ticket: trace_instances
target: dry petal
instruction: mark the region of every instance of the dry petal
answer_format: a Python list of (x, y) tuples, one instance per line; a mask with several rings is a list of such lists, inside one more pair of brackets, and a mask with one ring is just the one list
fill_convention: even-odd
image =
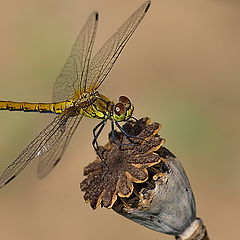
[(133, 192), (133, 183), (141, 183), (147, 181), (148, 177), (148, 173), (147, 168), (156, 164), (162, 161), (162, 159), (155, 151), (159, 150), (165, 140), (161, 138), (158, 134), (160, 127), (160, 123), (154, 123), (150, 124), (150, 118), (144, 118), (134, 122), (127, 122), (122, 126), (127, 135), (125, 135), (121, 132), (117, 132), (115, 131), (109, 134), (109, 143), (104, 147), (99, 147), (98, 154), (101, 158), (98, 157), (97, 160), (85, 167), (84, 172), (85, 178), (80, 185), (81, 190), (85, 192), (84, 199), (89, 202), (92, 208), (95, 209), (100, 204), (105, 207), (112, 207), (118, 196), (127, 198), (130, 197)]

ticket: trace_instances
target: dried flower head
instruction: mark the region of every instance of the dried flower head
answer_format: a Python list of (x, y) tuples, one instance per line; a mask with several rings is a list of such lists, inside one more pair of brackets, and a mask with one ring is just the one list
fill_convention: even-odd
[(85, 192), (84, 197), (87, 202), (90, 202), (91, 207), (94, 209), (100, 204), (105, 207), (111, 208), (119, 214), (133, 221), (153, 230), (167, 234), (173, 235), (180, 240), (205, 240), (209, 239), (205, 227), (200, 219), (196, 217), (196, 207), (193, 193), (187, 176), (179, 160), (166, 148), (162, 146), (165, 141), (158, 134), (161, 125), (157, 123), (151, 123), (147, 117), (135, 122), (127, 122), (123, 127), (121, 132), (111, 132), (109, 136), (109, 143), (104, 147), (100, 147), (98, 153), (99, 157), (96, 161), (88, 165), (83, 171), (87, 178), (80, 184), (81, 190)]
[(114, 131), (109, 134), (109, 143), (105, 146), (99, 148), (97, 160), (85, 167), (84, 172), (86, 179), (80, 183), (81, 190), (85, 192), (84, 197), (85, 201), (90, 202), (91, 207), (94, 209), (101, 204), (105, 207), (111, 208), (116, 201), (118, 197), (123, 198), (128, 198), (133, 194), (134, 188), (134, 183), (141, 183), (146, 182), (149, 176), (147, 169), (150, 167), (160, 163), (162, 159), (156, 152), (164, 143), (166, 141), (157, 134), (160, 129), (160, 123), (154, 123), (150, 124), (150, 120), (147, 118), (143, 118), (136, 122), (128, 122), (124, 124), (123, 129), (126, 134)]

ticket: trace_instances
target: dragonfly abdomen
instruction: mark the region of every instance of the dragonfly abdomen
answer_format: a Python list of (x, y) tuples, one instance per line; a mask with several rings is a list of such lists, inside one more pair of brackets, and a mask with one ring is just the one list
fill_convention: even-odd
[(65, 109), (70, 107), (72, 104), (72, 102), (71, 101), (67, 101), (54, 103), (34, 103), (22, 102), (4, 101), (0, 101), (0, 110), (19, 111), (31, 112), (50, 113), (61, 114)]

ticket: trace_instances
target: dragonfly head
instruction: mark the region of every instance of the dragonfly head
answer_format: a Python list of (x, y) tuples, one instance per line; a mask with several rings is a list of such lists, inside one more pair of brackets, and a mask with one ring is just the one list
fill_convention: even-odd
[(113, 118), (114, 120), (119, 122), (128, 120), (132, 115), (134, 108), (130, 100), (125, 96), (120, 96), (119, 98), (119, 102), (114, 105), (113, 108)]

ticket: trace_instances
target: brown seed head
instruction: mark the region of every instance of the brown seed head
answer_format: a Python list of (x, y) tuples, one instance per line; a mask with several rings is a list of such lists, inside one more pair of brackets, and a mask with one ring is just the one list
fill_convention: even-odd
[(116, 201), (118, 197), (123, 198), (127, 198), (131, 196), (134, 190), (134, 184), (146, 182), (149, 176), (147, 169), (152, 166), (161, 162), (162, 158), (155, 152), (164, 144), (165, 140), (157, 134), (160, 129), (160, 123), (154, 123), (150, 124), (150, 120), (147, 118), (139, 119), (139, 122), (128, 122), (124, 124), (123, 128), (126, 133), (133, 137), (127, 137), (124, 133), (116, 132), (109, 134), (109, 143), (103, 147), (100, 147), (98, 153), (99, 156), (95, 162), (89, 164), (84, 170), (85, 180), (81, 182), (80, 186), (81, 190), (85, 192), (84, 197), (85, 201), (90, 202), (91, 207), (94, 209), (100, 204), (105, 207), (111, 208)]

